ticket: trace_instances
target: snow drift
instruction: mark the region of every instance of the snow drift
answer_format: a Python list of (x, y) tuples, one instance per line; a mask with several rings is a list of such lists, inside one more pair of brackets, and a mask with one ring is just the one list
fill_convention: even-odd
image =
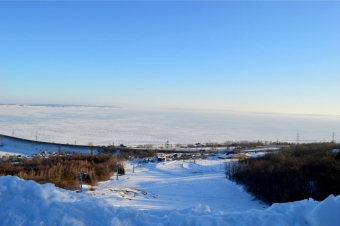
[(309, 225), (313, 226), (320, 225), (336, 226), (340, 225), (340, 196), (335, 197), (331, 194), (325, 201), (319, 202), (310, 199), (296, 202), (280, 204), (275, 204), (263, 211), (257, 210), (253, 210), (242, 212), (223, 212), (223, 210), (216, 213), (211, 213), (208, 206), (198, 206), (182, 210), (147, 210), (142, 211), (132, 207), (125, 208), (121, 207), (114, 207), (104, 200), (100, 200), (86, 195), (60, 189), (51, 184), (40, 185), (32, 181), (27, 181), (11, 176), (0, 177), (0, 213), (1, 225), (206, 225)]

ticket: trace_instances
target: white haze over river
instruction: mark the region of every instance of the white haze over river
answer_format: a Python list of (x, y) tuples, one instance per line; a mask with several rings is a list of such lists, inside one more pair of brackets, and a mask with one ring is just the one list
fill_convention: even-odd
[(48, 142), (76, 144), (87, 144), (91, 142), (96, 145), (123, 144), (127, 145), (146, 144), (164, 144), (168, 139), (171, 144), (186, 144), (190, 143), (221, 142), (236, 140), (245, 140), (282, 141), (296, 141), (298, 132), (300, 142), (321, 141), (331, 141), (333, 132), (335, 133), (335, 140), (339, 141), (340, 123), (340, 116), (310, 115), (288, 115), (257, 113), (245, 113), (226, 111), (215, 112), (211, 111), (175, 110), (143, 109), (75, 106), (36, 106), (0, 105), (0, 134), (35, 140)]

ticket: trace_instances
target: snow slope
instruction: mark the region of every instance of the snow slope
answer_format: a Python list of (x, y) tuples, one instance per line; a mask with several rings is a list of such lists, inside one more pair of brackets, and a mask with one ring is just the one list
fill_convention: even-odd
[(200, 225), (204, 226), (211, 225), (276, 225), (317, 226), (321, 225), (336, 226), (340, 225), (340, 196), (335, 197), (332, 195), (322, 202), (318, 202), (311, 199), (291, 203), (275, 204), (269, 207), (252, 200), (251, 196), (244, 192), (242, 188), (222, 177), (222, 173), (219, 169), (221, 160), (198, 160), (196, 164), (178, 161), (143, 165), (137, 167), (132, 174), (132, 164), (127, 163), (127, 175), (119, 177), (118, 182), (114, 177), (109, 181), (101, 183), (94, 192), (77, 193), (57, 188), (51, 184), (40, 185), (32, 181), (27, 181), (11, 176), (0, 177), (0, 225), (139, 225)]
[[(15, 154), (17, 155), (19, 154), (25, 156), (29, 155), (36, 154), (39, 152), (47, 151), (50, 152), (56, 152), (56, 154), (59, 150), (63, 151), (66, 151), (82, 153), (90, 153), (91, 149), (90, 147), (86, 146), (81, 146), (62, 144), (46, 143), (42, 142), (38, 142), (27, 140), (19, 139), (8, 137), (7, 136), (4, 140), (4, 145), (0, 147), (0, 155), (10, 154), (11, 155)], [(96, 151), (96, 148), (94, 148), (94, 151)]]
[(118, 177), (118, 182), (114, 176), (111, 181), (99, 183), (94, 192), (87, 192), (91, 195), (107, 201), (118, 207), (121, 206), (133, 206), (142, 209), (177, 209), (177, 210), (201, 206), (207, 209), (211, 212), (228, 211), (243, 211), (253, 209), (261, 210), (269, 206), (257, 201), (253, 201), (253, 197), (244, 191), (242, 187), (226, 179), (224, 173), (224, 160), (216, 159), (198, 160), (194, 163), (189, 161), (174, 161), (136, 165), (133, 174), (132, 163), (126, 163), (126, 175)]

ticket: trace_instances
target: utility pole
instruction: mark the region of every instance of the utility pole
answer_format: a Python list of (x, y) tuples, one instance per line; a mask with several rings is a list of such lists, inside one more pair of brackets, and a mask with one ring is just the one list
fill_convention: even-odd
[(299, 133), (297, 133), (297, 144), (299, 144)]
[(78, 172), (80, 179), (80, 192), (82, 192), (82, 180), (84, 173), (84, 171), (80, 171)]
[(1, 146), (0, 144), (1, 147), (4, 146), (4, 138), (2, 133), (1, 138)]
[(116, 180), (118, 180), (118, 164), (117, 162), (116, 169)]
[(167, 139), (165, 146), (168, 151), (169, 148), (169, 140)]
[(335, 143), (335, 133), (333, 131), (332, 138), (332, 143)]
[(90, 153), (92, 157), (93, 154), (93, 142), (89, 142), (89, 144), (88, 144), (90, 147)]
[(194, 165), (196, 163), (196, 159), (197, 151), (197, 145), (195, 143), (195, 150), (194, 161)]

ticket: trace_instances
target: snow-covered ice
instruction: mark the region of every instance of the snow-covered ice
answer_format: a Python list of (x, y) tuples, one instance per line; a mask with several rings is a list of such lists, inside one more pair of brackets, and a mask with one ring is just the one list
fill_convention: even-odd
[(86, 145), (91, 141), (96, 145), (123, 144), (127, 145), (150, 144), (163, 144), (168, 140), (173, 144), (203, 143), (211, 141), (218, 142), (247, 140), (252, 141), (262, 140), (273, 141), (295, 141), (298, 130), (301, 143), (305, 140), (330, 141), (332, 137), (332, 133), (339, 134), (340, 122), (340, 116), (296, 115), (287, 115), (259, 113), (249, 113), (221, 111), (176, 110), (117, 108), (62, 107), (26, 106), (14, 106), (0, 105), (0, 134), (34, 140), (59, 143), (79, 144)]

